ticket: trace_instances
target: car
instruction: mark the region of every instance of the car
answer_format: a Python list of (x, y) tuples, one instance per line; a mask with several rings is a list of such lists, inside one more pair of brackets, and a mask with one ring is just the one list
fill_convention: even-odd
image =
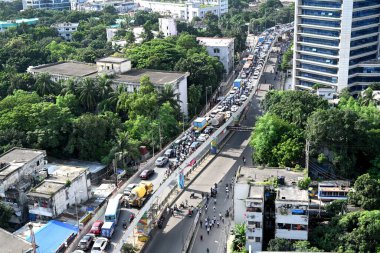
[(207, 134), (201, 134), (197, 139), (197, 141), (201, 142), (205, 142), (209, 137), (209, 135)]
[(80, 241), (78, 245), (78, 248), (82, 250), (86, 250), (90, 249), (94, 241), (95, 237), (95, 235), (93, 234), (86, 234)]
[(192, 143), (191, 142), (190, 148), (195, 149), (199, 147), (200, 145), (200, 143), (196, 141)]
[(225, 115), (225, 118), (228, 119), (230, 118), (232, 114), (231, 115), (231, 111), (227, 111)]
[(238, 106), (237, 105), (233, 105), (231, 108), (231, 109), (232, 112), (236, 112), (238, 110)]
[(253, 79), (258, 79), (258, 75), (256, 74), (254, 74), (253, 77)]
[(129, 196), (132, 190), (133, 189), (139, 184), (131, 183), (133, 184), (128, 184), (127, 186), (124, 190), (124, 194), (125, 196)]
[(211, 117), (207, 116), (205, 118), (208, 123), (210, 123), (211, 119)]
[(166, 157), (170, 158), (175, 157), (175, 150), (173, 149), (167, 149), (164, 154)]
[(241, 74), (241, 78), (245, 79), (247, 76), (245, 72), (242, 72)]
[(139, 179), (143, 179), (146, 180), (150, 178), (155, 172), (153, 169), (147, 169), (143, 171), (142, 172), (139, 177), (141, 178)]
[[(166, 156), (162, 156), (160, 157), (155, 161), (155, 165), (158, 167), (162, 167), (166, 165), (166, 164), (169, 160)], [(187, 139), (186, 137), (184, 141), (188, 140)]]
[(108, 244), (108, 239), (103, 237), (98, 237), (100, 238), (97, 238), (91, 250), (91, 253), (102, 253), (104, 251)]
[(219, 111), (222, 110), (223, 110), (223, 106), (222, 105), (218, 105), (217, 108)]
[(235, 86), (234, 88), (233, 86), (233, 90), (238, 90), (239, 88)]
[(245, 88), (244, 94), (247, 96), (249, 95), (250, 87), (249, 85), (246, 90)]
[(231, 95), (235, 94), (235, 90), (231, 90), (229, 94), (233, 94)]
[(212, 111), (211, 110), (210, 117), (214, 118), (212, 117), (216, 117), (215, 116), (219, 111), (220, 110), (216, 109)]
[(85, 251), (81, 250), (76, 250), (71, 253), (85, 253)]
[(247, 96), (243, 94), (242, 96), (241, 94), (240, 100), (243, 101), (247, 100)]
[(102, 220), (99, 220), (95, 221), (90, 230), (90, 233), (97, 235), (100, 235), (101, 233), (101, 229), (104, 223)]
[(211, 134), (213, 132), (214, 128), (213, 126), (207, 126), (203, 132), (203, 133), (207, 134)]

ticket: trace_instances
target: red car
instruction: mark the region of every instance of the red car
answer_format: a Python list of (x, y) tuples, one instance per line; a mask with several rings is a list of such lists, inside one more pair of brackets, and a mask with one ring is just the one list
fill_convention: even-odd
[(100, 220), (96, 220), (98, 221), (95, 221), (91, 228), (90, 233), (97, 235), (97, 236), (101, 234), (101, 229), (104, 223), (104, 222)]
[(150, 178), (154, 173), (154, 170), (150, 169), (146, 169), (148, 170), (144, 170), (140, 175), (140, 179), (144, 179), (146, 180)]

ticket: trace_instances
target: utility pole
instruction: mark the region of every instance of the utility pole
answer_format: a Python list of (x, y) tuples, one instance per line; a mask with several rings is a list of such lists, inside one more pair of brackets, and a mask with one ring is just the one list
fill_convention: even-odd
[(115, 177), (115, 184), (117, 188), (118, 186), (118, 182), (117, 167), (117, 161), (116, 156), (117, 152), (115, 155), (115, 158), (113, 160), (113, 165)]
[(310, 144), (309, 140), (306, 139), (305, 152), (305, 165), (308, 175), (309, 173), (309, 158)]
[(162, 139), (161, 132), (160, 119), (159, 121), (159, 138), (160, 144), (159, 142), (160, 146), (160, 150), (162, 150)]

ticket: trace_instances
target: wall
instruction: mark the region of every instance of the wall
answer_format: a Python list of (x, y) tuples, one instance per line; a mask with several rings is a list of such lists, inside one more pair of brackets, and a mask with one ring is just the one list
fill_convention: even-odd
[(235, 183), (234, 188), (234, 193), (233, 197), (234, 197), (233, 201), (234, 205), (234, 220), (236, 224), (243, 223), (245, 223), (246, 219), (244, 215), (246, 212), (246, 204), (245, 200), (248, 195), (249, 189), (249, 185), (245, 183)]
[(187, 117), (188, 113), (188, 103), (187, 86), (187, 77), (185, 77), (179, 82), (178, 86), (179, 100), (181, 101), (180, 105), (181, 109), (181, 113), (182, 111)]

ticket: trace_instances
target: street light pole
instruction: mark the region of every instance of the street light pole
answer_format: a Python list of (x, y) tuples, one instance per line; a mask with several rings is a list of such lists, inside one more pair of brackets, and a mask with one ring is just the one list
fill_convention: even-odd
[(77, 202), (76, 193), (74, 193), (75, 203), (75, 205), (76, 209), (75, 207), (76, 213), (77, 227), (77, 232), (79, 237), (79, 220), (77, 206)]

